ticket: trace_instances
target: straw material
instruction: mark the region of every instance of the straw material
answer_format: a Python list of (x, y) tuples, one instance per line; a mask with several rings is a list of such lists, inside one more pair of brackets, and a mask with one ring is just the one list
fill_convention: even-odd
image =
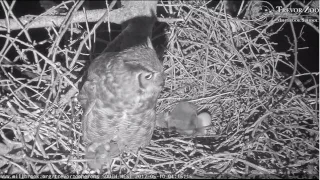
[[(167, 76), (164, 88), (158, 100), (157, 109), (158, 118), (171, 111), (178, 102), (185, 100), (196, 104), (198, 112), (205, 110), (212, 114), (212, 126), (208, 127), (207, 135), (198, 137), (182, 136), (161, 128), (156, 129), (150, 145), (136, 154), (124, 154), (110, 163), (111, 171), (108, 165), (98, 172), (105, 175), (109, 173), (135, 177), (213, 177), (217, 178), (228, 177), (236, 178), (273, 177), (318, 177), (319, 165), (319, 145), (318, 94), (314, 92), (319, 86), (316, 84), (302, 93), (290, 83), (300, 81), (277, 71), (276, 67), (281, 61), (294, 70), (296, 66), (287, 60), (292, 57), (297, 36), (291, 39), (292, 45), (291, 51), (277, 52), (274, 48), (275, 43), (270, 40), (272, 34), (268, 28), (277, 23), (278, 14), (266, 20), (256, 21), (232, 18), (225, 13), (223, 2), (212, 8), (207, 8), (202, 1), (187, 2), (175, 2), (170, 5), (159, 2), (158, 6), (176, 14), (177, 21), (170, 21), (166, 34), (168, 41), (163, 58), (164, 69)], [(3, 173), (8, 174), (22, 173), (27, 174), (64, 174), (62, 175), (96, 173), (87, 168), (82, 142), (81, 121), (82, 110), (74, 95), (77, 90), (78, 81), (84, 69), (85, 59), (92, 58), (88, 53), (93, 44), (86, 40), (93, 40), (89, 28), (73, 25), (59, 28), (47, 28), (48, 38), (42, 41), (33, 41), (35, 34), (30, 34), (26, 31), (19, 31), (22, 35), (16, 38), (16, 34), (1, 34), (0, 38), (6, 41), (0, 52), (1, 76), (0, 120), (1, 124), (0, 168)], [(72, 28), (67, 31), (75, 33), (78, 28), (86, 32), (73, 37), (66, 33), (66, 27)], [(14, 57), (9, 57), (9, 51), (17, 52)], [(296, 71), (295, 77), (306, 75)], [(62, 41), (65, 46), (58, 46)], [(248, 14), (251, 18), (256, 14)]]

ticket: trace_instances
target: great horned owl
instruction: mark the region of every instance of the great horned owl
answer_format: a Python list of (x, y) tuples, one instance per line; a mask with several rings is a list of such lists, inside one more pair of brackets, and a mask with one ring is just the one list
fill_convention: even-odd
[[(154, 19), (145, 17), (135, 18), (129, 21), (122, 33), (108, 46), (106, 50), (91, 63), (87, 71), (87, 77), (79, 94), (78, 98), (84, 110), (82, 120), (84, 140), (87, 144), (86, 158), (99, 158), (104, 150), (103, 146), (118, 146), (114, 148), (120, 152), (109, 152), (113, 155), (102, 156), (109, 157), (121, 152), (126, 151), (137, 152), (139, 148), (143, 148), (149, 144), (154, 130), (156, 113), (155, 112), (156, 101), (164, 83), (164, 78), (163, 67), (151, 45), (150, 37)], [(90, 166), (96, 168), (95, 164)]]

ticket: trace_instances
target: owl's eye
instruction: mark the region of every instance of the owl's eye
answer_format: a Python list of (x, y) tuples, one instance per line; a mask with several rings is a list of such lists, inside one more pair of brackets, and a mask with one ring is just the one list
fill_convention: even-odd
[(141, 73), (138, 76), (139, 87), (143, 89), (144, 89), (149, 86), (153, 84), (152, 79), (154, 75), (154, 73), (153, 72), (149, 72), (145, 71)]
[(144, 79), (150, 80), (153, 76), (153, 74), (151, 73), (146, 73), (144, 77), (146, 78)]

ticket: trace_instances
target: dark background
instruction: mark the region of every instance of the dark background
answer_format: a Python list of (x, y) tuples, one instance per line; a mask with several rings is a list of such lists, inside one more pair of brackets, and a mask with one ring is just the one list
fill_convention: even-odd
[[(295, 31), (298, 37), (302, 28), (303, 28), (303, 36), (304, 40), (300, 39), (298, 41), (298, 48), (305, 48), (298, 51), (298, 59), (300, 63), (304, 66), (311, 72), (319, 72), (319, 34), (315, 30), (304, 23), (300, 22), (294, 22)], [(30, 14), (35, 15), (39, 15), (45, 11), (40, 5), (39, 0), (35, 0), (31, 1), (17, 1), (14, 7), (13, 11), (17, 17), (19, 17)], [(274, 46), (277, 52), (286, 52), (290, 45), (286, 36), (293, 40), (291, 29), (288, 22), (279, 33), (271, 37), (271, 41), (278, 43), (278, 45)], [(47, 31), (43, 28), (38, 29), (30, 29), (29, 32), (31, 36), (34, 40), (43, 40), (46, 35), (47, 37)], [(234, 17), (236, 17), (236, 13), (240, 7), (241, 1), (228, 1), (229, 8), (228, 9), (228, 13)], [(100, 9), (106, 7), (105, 1), (90, 1), (90, 3), (85, 3), (86, 9)], [(292, 69), (280, 63), (277, 67), (278, 71), (284, 72), (288, 74), (292, 74)], [(219, 1), (212, 1), (206, 5), (210, 8), (214, 7)], [(275, 7), (281, 5), (280, 1), (268, 1)], [(308, 80), (311, 76), (303, 76), (298, 78), (303, 82)], [(4, 14), (1, 8), (0, 11), (0, 18), (4, 19)], [(278, 29), (281, 24), (280, 22), (271, 28)], [(297, 68), (300, 73), (305, 73), (305, 71), (300, 67)], [(120, 31), (121, 27), (117, 25), (112, 26)], [(162, 10), (158, 8), (158, 14), (163, 14)], [(0, 45), (5, 41), (2, 37), (0, 40)], [(16, 32), (12, 32), (13, 37), (19, 31), (14, 31)], [(292, 55), (290, 60), (293, 64), (294, 60)], [(62, 1), (53, 1), (54, 3), (58, 4)], [(115, 33), (111, 35), (114, 37), (119, 33)], [(316, 78), (318, 84), (319, 82), (319, 78)], [(8, 0), (9, 4), (12, 2)], [(91, 27), (92, 25), (95, 23), (91, 23)], [(316, 25), (318, 26), (318, 22)], [(315, 84), (311, 84), (310, 86)]]

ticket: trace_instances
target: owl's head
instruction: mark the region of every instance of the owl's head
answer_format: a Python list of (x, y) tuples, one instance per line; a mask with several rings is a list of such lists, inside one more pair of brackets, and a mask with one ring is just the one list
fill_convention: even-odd
[[(136, 46), (125, 50), (118, 53), (114, 56), (112, 58), (109, 69), (112, 71), (113, 77), (107, 81), (112, 81), (112, 87), (110, 87), (111, 83), (108, 83), (110, 89), (112, 88), (117, 97), (124, 100), (128, 101), (128, 105), (129, 104), (141, 103), (147, 107), (152, 104), (153, 107), (157, 99), (164, 84), (165, 76), (163, 71), (163, 67), (157, 56), (156, 52), (152, 49), (148, 47), (142, 46)], [(150, 102), (148, 103), (142, 103), (143, 102)]]
[(132, 76), (131, 78), (134, 78), (134, 80), (137, 84), (138, 89), (140, 89), (142, 93), (143, 92), (148, 92), (153, 91), (160, 92), (164, 84), (165, 76), (163, 71), (163, 67), (157, 56), (157, 55), (153, 49), (147, 47), (143, 47), (139, 46), (141, 47), (137, 47), (126, 50), (125, 51), (128, 57), (127, 58), (123, 58), (123, 61), (124, 65), (129, 72), (131, 72)]

